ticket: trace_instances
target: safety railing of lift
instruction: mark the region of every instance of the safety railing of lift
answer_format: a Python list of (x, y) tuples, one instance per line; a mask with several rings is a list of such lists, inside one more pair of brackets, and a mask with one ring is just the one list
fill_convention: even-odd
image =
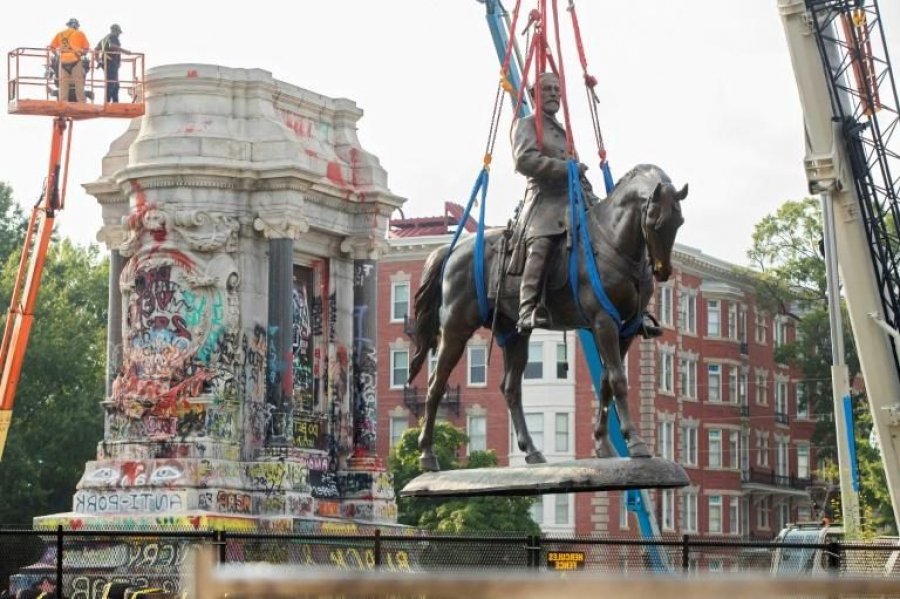
[[(8, 73), (9, 77), (7, 92), (9, 102), (20, 100), (45, 100), (59, 100), (58, 73), (53, 67), (56, 62), (53, 51), (48, 48), (17, 48), (8, 53)], [(119, 69), (119, 103), (143, 102), (144, 57), (142, 53), (122, 52)], [(106, 71), (99, 67), (100, 53), (91, 52), (85, 56), (85, 97), (87, 102), (97, 105), (106, 104), (106, 88), (109, 83), (106, 77)], [(105, 56), (111, 56), (113, 52), (107, 52)]]

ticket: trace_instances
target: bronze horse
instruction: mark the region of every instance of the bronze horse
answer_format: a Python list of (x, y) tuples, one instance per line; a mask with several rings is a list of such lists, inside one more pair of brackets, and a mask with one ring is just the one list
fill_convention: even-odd
[[(607, 198), (592, 205), (585, 218), (603, 288), (625, 323), (641, 318), (653, 292), (653, 280), (666, 281), (672, 272), (671, 257), (677, 231), (684, 221), (679, 203), (687, 196), (688, 186), (676, 190), (666, 173), (654, 165), (639, 165), (624, 175)], [(448, 377), (460, 359), (469, 339), (483, 325), (478, 309), (474, 275), (475, 235), (463, 239), (448, 256), (449, 245), (436, 249), (427, 259), (420, 287), (415, 296), (415, 345), (408, 379), (415, 378), (433, 349), (436, 353), (436, 363), (428, 381), (425, 422), (419, 437), (420, 463), (423, 470), (436, 471), (440, 468), (432, 449), (434, 424), (440, 401), (445, 392)], [(650, 452), (638, 433), (629, 414), (623, 358), (638, 330), (624, 331), (596, 298), (581, 254), (578, 272), (578, 304), (569, 285), (549, 282), (545, 290), (545, 301), (554, 330), (591, 329), (604, 366), (600, 418), (594, 434), (599, 458), (614, 455), (606, 430), (610, 400), (616, 398), (623, 434), (632, 457), (650, 457)], [(518, 447), (526, 454), (526, 463), (543, 463), (546, 459), (534, 445), (526, 425), (521, 396), (521, 379), (527, 363), (529, 333), (517, 334), (518, 278), (508, 277), (498, 297), (489, 300), (494, 316), (494, 332), (503, 342), (504, 374), (501, 386), (515, 429)], [(496, 229), (485, 232), (484, 273), (499, 272), (498, 260), (505, 260), (500, 251), (504, 230)], [(565, 270), (564, 257), (558, 256), (560, 268), (547, 270)]]

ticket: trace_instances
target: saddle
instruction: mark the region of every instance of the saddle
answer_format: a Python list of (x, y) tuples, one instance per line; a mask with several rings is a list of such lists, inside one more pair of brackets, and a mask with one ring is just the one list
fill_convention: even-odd
[[(488, 294), (489, 299), (506, 299), (518, 297), (525, 254), (525, 244), (523, 240), (514, 246), (507, 246), (501, 259), (493, 261), (493, 266), (487, 274)], [(567, 239), (562, 235), (545, 263), (544, 288), (545, 292), (556, 291), (568, 284), (568, 265), (570, 250), (567, 246)], [(513, 235), (514, 240), (519, 236)]]

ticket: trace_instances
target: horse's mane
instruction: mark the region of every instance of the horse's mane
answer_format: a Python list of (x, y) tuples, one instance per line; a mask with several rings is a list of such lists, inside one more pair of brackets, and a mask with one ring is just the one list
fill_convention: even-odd
[(616, 182), (615, 187), (616, 188), (627, 183), (640, 175), (644, 175), (657, 176), (662, 183), (671, 183), (671, 181), (666, 173), (662, 169), (655, 165), (651, 164), (638, 164), (627, 172)]

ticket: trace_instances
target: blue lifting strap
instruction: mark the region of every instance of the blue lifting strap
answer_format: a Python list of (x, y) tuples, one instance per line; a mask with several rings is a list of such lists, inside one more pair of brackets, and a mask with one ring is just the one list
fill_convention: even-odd
[(579, 247), (584, 256), (586, 269), (591, 286), (597, 299), (614, 321), (618, 329), (622, 330), (622, 320), (619, 312), (606, 293), (601, 282), (587, 228), (585, 203), (581, 181), (581, 173), (577, 162), (573, 159), (569, 159), (567, 164), (568, 170), (568, 182), (570, 217), (570, 226), (573, 230), (569, 259), (569, 279), (574, 301), (582, 317), (586, 319), (578, 294), (578, 279)]
[(479, 316), (482, 323), (486, 325), (489, 321), (490, 311), (487, 297), (484, 270), (484, 228), (486, 196), (489, 182), (489, 172), (487, 168), (483, 168), (477, 178), (468, 202), (452, 239), (449, 250), (445, 256), (442, 266), (441, 275), (442, 281), (447, 262), (470, 216), (472, 206), (481, 191), (479, 218), (477, 225), (474, 253), (474, 273)]

